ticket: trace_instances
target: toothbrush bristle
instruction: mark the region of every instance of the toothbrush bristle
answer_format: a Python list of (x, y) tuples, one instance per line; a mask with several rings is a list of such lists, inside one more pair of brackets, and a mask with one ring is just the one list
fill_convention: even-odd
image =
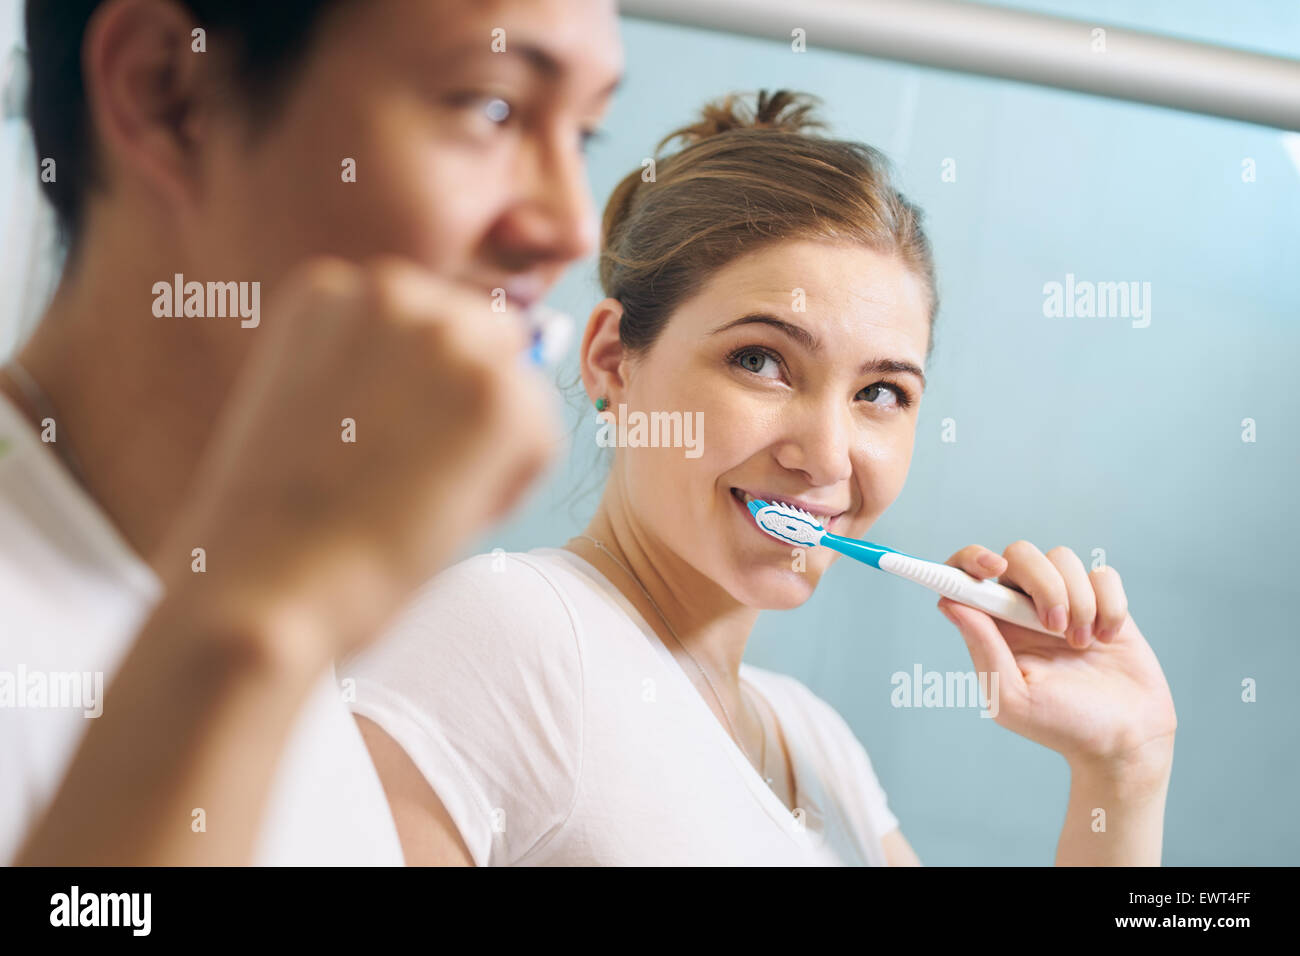
[(798, 516), (815, 524), (820, 527), (821, 523), (818, 518), (807, 511), (792, 505), (777, 501), (773, 501), (768, 503), (782, 512)]
[(781, 540), (800, 545), (816, 545), (820, 543), (825, 530), (815, 516), (800, 508), (777, 501), (769, 502), (753, 501), (751, 505), (751, 510), (759, 527), (768, 534)]

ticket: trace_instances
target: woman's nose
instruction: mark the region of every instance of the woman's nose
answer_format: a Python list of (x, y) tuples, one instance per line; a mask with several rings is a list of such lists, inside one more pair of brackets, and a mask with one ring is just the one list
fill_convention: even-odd
[(851, 451), (853, 439), (853, 424), (850, 410), (843, 402), (807, 402), (788, 422), (785, 438), (777, 449), (777, 461), (785, 468), (802, 472), (812, 487), (832, 486), (847, 479), (852, 475)]

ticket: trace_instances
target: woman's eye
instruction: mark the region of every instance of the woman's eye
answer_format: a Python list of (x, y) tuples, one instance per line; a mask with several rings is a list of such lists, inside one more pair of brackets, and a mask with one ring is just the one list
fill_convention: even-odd
[(749, 372), (765, 377), (778, 377), (780, 373), (780, 367), (774, 356), (766, 351), (754, 348), (746, 348), (733, 354), (732, 361), (740, 367)]
[[(869, 403), (878, 405), (882, 407), (893, 407), (906, 408), (912, 403), (904, 391), (899, 387), (883, 382), (879, 382), (865, 388), (860, 394), (864, 395)], [(881, 403), (875, 400), (882, 395), (892, 396), (894, 401)]]

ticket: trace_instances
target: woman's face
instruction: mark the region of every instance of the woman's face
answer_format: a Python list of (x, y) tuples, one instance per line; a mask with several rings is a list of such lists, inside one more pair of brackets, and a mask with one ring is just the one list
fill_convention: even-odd
[(836, 554), (826, 548), (795, 550), (757, 529), (743, 496), (783, 499), (814, 513), (831, 532), (861, 538), (901, 491), (910, 462), (924, 381), (922, 370), (929, 340), (928, 297), (924, 282), (897, 259), (858, 246), (799, 241), (774, 245), (730, 263), (673, 314), (652, 349), (629, 365), (623, 400), (631, 411), (683, 412), (702, 425), (698, 449), (645, 447), (620, 449), (618, 475), (638, 526), (748, 607), (789, 608), (806, 601)]

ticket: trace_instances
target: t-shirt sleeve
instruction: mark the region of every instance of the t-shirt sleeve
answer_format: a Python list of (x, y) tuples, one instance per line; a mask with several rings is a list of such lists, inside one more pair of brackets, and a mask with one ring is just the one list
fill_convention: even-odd
[[(791, 683), (816, 721), (827, 761), (828, 778), (832, 783), (845, 816), (861, 845), (872, 845), (868, 858), (876, 856), (880, 839), (899, 828), (899, 821), (890, 808), (886, 793), (878, 778), (868, 753), (844, 718), (831, 706), (798, 681), (790, 678)], [(883, 847), (878, 852), (883, 855)]]
[(582, 670), (575, 619), (568, 601), (528, 555), (497, 553), (466, 559), (427, 584), (380, 642), (340, 667), (340, 678), (355, 680), (352, 711), (375, 722), (403, 748), (445, 806), (478, 866), (515, 864), (549, 840), (565, 823), (576, 799), (582, 744)]
[(850, 731), (852, 742), (850, 749), (858, 791), (870, 813), (877, 836), (882, 838), (900, 827), (899, 821), (890, 808), (886, 793), (876, 774), (872, 763), (864, 747)]

